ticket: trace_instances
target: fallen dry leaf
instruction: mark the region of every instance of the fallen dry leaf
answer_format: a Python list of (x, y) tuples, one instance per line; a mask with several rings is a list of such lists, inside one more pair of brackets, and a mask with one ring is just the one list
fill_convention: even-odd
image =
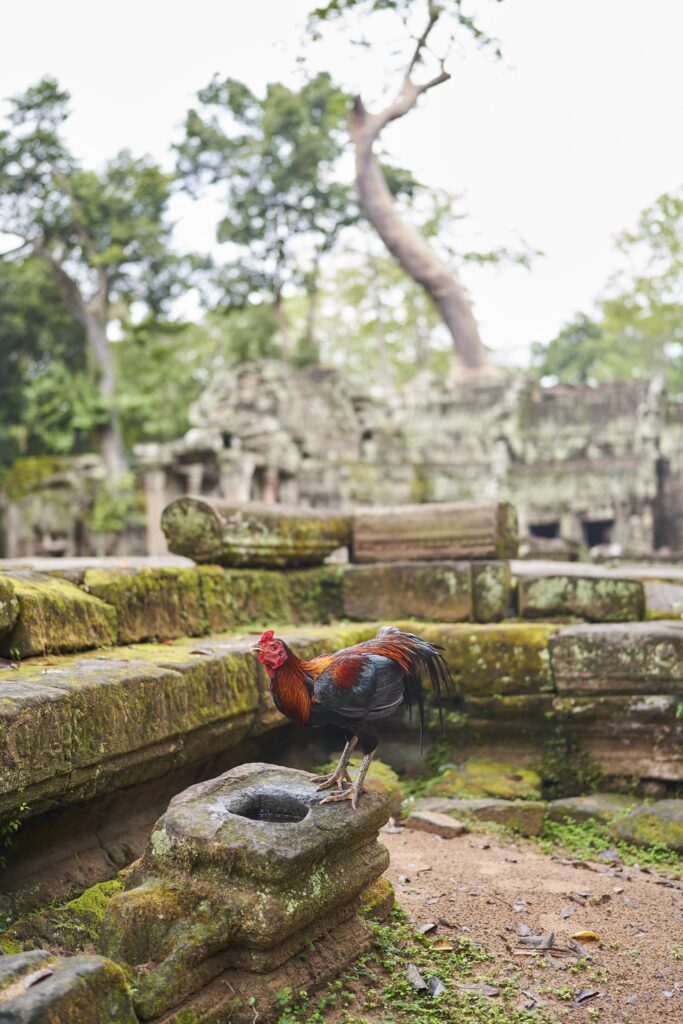
[(579, 931), (575, 933), (571, 936), (572, 939), (580, 941), (599, 941), (599, 935), (592, 931), (584, 930), (586, 931)]
[(432, 944), (432, 950), (440, 952), (454, 951), (455, 947), (450, 941), (446, 940), (440, 940)]

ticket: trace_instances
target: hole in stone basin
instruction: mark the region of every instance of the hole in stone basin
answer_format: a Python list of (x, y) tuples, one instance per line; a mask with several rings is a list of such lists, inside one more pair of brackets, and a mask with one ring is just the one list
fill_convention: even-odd
[(262, 793), (252, 795), (241, 807), (232, 809), (232, 813), (253, 820), (278, 823), (303, 821), (310, 809), (306, 803), (292, 796), (269, 793)]

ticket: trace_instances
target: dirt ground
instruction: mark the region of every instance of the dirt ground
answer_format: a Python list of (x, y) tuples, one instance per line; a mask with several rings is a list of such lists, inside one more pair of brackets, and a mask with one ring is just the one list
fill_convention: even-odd
[[(683, 882), (662, 883), (662, 876), (635, 868), (579, 862), (543, 854), (532, 842), (521, 839), (515, 842), (495, 833), (472, 833), (446, 840), (427, 833), (389, 827), (380, 836), (392, 855), (388, 873), (400, 904), (418, 926), (436, 922), (429, 938), (453, 940), (459, 935), (486, 946), (495, 958), (484, 973), (504, 975), (512, 963), (522, 972), (520, 1006), (535, 1001), (550, 1020), (585, 1022), (597, 1020), (606, 1024), (653, 1024), (660, 1021), (683, 1023)], [(557, 953), (531, 952), (520, 945), (520, 934), (529, 930), (532, 935), (553, 933)], [(589, 962), (574, 970), (577, 955), (562, 955), (574, 934), (584, 931), (595, 932), (599, 941), (581, 941)], [(581, 990), (598, 991), (575, 1006), (573, 1001)]]

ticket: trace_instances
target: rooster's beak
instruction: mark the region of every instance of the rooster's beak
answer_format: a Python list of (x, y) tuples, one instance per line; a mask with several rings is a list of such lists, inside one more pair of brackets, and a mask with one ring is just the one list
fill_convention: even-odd
[(251, 645), (251, 649), (260, 652), (262, 648), (259, 640)]

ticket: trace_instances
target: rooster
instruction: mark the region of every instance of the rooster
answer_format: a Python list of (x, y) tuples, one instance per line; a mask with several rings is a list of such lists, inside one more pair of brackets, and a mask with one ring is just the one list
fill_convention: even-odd
[[(254, 647), (269, 676), (271, 693), (279, 711), (301, 726), (336, 726), (344, 733), (346, 744), (335, 771), (321, 779), (318, 791), (337, 787), (338, 792), (328, 795), (322, 802), (350, 800), (354, 809), (363, 790), (363, 783), (378, 744), (377, 722), (392, 715), (405, 703), (411, 712), (414, 704), (418, 706), (421, 736), (424, 724), (423, 673), (428, 673), (441, 717), (442, 698), (450, 693), (452, 680), (440, 648), (414, 635), (389, 626), (380, 628), (374, 639), (304, 662), (271, 630), (264, 632)], [(355, 780), (348, 789), (344, 784), (352, 782), (347, 770), (351, 754), (357, 742), (364, 754)]]

